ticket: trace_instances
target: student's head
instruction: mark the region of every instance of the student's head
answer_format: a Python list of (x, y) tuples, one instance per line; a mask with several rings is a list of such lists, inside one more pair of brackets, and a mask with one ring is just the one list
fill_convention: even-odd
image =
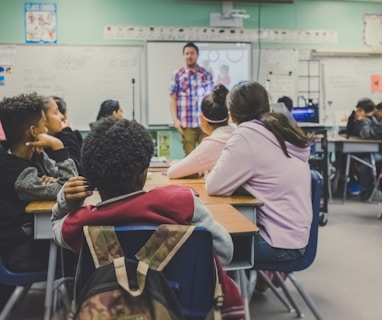
[(291, 112), (291, 111), (293, 107), (293, 100), (289, 97), (287, 96), (283, 96), (281, 97), (276, 101), (279, 103), (284, 103), (284, 104), (289, 111)]
[(102, 102), (100, 108), (99, 112), (96, 119), (97, 121), (105, 117), (111, 116), (118, 119), (122, 119), (123, 117), (123, 111), (120, 107), (119, 102), (116, 100), (109, 99)]
[(55, 101), (60, 112), (64, 117), (64, 121), (67, 120), (67, 106), (65, 101), (61, 98), (57, 96), (52, 96), (49, 98), (51, 98)]
[(256, 82), (252, 81), (243, 81), (235, 85), (228, 94), (227, 99), (227, 106), (230, 112), (231, 116), (233, 122), (239, 124), (243, 122), (252, 120), (256, 119), (260, 119), (263, 114), (270, 112), (270, 107), (269, 100), (267, 92), (263, 86)]
[(45, 125), (46, 119), (43, 109), (45, 104), (47, 103), (47, 99), (35, 93), (29, 94), (21, 94), (17, 96), (5, 98), (0, 102), (0, 118), (5, 134), (10, 145), (12, 145), (23, 142), (32, 141), (41, 133), (47, 133), (47, 129)]
[(362, 98), (364, 99), (361, 99), (357, 102), (356, 109), (359, 109), (365, 112), (365, 114), (369, 114), (373, 112), (374, 112), (375, 108), (375, 104), (371, 99), (367, 98)]
[(64, 127), (64, 116), (60, 111), (57, 104), (53, 98), (49, 97), (44, 105), (44, 111), (46, 118), (46, 126), (48, 130), (48, 134), (53, 136), (57, 133), (61, 132)]
[(113, 197), (133, 192), (142, 189), (144, 185), (149, 164), (154, 152), (154, 148), (151, 135), (145, 129), (142, 125), (134, 121), (130, 121), (126, 119), (116, 119), (111, 117), (107, 117), (97, 121), (83, 142), (82, 151), (82, 162), (84, 169), (84, 175), (92, 187), (98, 188), (103, 200)]
[(204, 133), (209, 134), (217, 127), (224, 126), (228, 124), (228, 110), (226, 104), (226, 97), (229, 91), (223, 84), (219, 84), (214, 87), (214, 89), (212, 93), (204, 97), (201, 104), (201, 113), (200, 117), (201, 121), (201, 128)]
[(374, 115), (379, 121), (382, 121), (382, 102), (381, 102), (376, 105), (376, 109)]
[(185, 44), (183, 48), (183, 56), (185, 60), (187, 68), (193, 68), (196, 66), (199, 53), (199, 50), (197, 46), (192, 42), (189, 42)]

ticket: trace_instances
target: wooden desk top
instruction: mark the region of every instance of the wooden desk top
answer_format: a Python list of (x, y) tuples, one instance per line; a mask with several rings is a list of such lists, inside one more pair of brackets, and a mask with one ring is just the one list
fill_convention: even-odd
[(52, 209), (56, 202), (54, 201), (32, 201), (26, 206), (25, 211), (27, 213), (34, 213), (32, 214), (39, 213), (49, 213), (53, 210)]
[(230, 205), (226, 204), (210, 204), (205, 206), (210, 210), (214, 217), (231, 235), (235, 234), (252, 233), (256, 232), (260, 229), (236, 209)]
[(239, 206), (253, 206), (255, 207), (262, 206), (264, 203), (257, 199), (251, 196), (209, 196), (205, 188), (205, 183), (204, 178), (192, 179), (170, 179), (165, 175), (160, 172), (152, 172), (150, 176), (147, 179), (144, 189), (148, 191), (156, 187), (165, 186), (171, 184), (175, 184), (190, 187), (199, 197), (205, 205), (214, 204), (229, 204)]

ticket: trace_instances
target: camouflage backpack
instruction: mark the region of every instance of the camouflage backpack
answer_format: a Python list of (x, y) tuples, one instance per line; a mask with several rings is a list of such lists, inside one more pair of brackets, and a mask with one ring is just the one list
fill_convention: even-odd
[[(72, 317), (77, 320), (109, 320), (114, 319), (123, 320), (140, 320), (159, 319), (163, 320), (184, 319), (177, 296), (161, 272), (178, 250), (191, 234), (195, 227), (191, 226), (169, 225), (161, 225), (136, 255), (137, 261), (125, 258), (113, 227), (97, 226), (84, 226), (84, 232), (96, 269), (83, 286), (78, 301), (75, 295), (72, 307)], [(212, 311), (207, 318), (212, 319), (220, 319), (220, 312), (216, 307), (213, 313)], [(216, 294), (222, 294), (217, 285)]]

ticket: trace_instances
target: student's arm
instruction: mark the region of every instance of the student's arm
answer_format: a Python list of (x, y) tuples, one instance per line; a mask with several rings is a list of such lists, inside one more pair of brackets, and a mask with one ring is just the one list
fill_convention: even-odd
[(372, 120), (368, 118), (367, 118), (363, 120), (359, 131), (361, 139), (362, 138), (368, 139), (376, 137), (375, 136), (375, 135), (372, 124)]
[(73, 250), (70, 246), (66, 244), (62, 236), (62, 228), (66, 215), (75, 210), (79, 208), (84, 203), (85, 198), (92, 195), (92, 191), (90, 190), (85, 178), (81, 177), (71, 177), (68, 181), (64, 186), (59, 192), (57, 196), (57, 200), (52, 210), (52, 217), (51, 215), (52, 226), (55, 242), (59, 245), (68, 249)]
[(21, 200), (26, 201), (51, 200), (55, 200), (58, 192), (59, 192), (63, 185), (70, 177), (78, 175), (76, 167), (72, 159), (69, 158), (67, 149), (61, 149), (54, 152), (54, 157), (57, 161), (57, 162), (51, 159), (44, 153), (40, 154), (40, 158), (42, 163), (49, 174), (49, 176), (55, 178), (54, 180), (47, 184), (45, 178), (39, 176), (37, 168), (33, 166), (28, 167), (22, 171), (15, 181), (15, 189)]
[(209, 174), (206, 180), (206, 189), (209, 195), (219, 195), (230, 196), (250, 179), (252, 175), (252, 168), (251, 163), (253, 163), (254, 159), (252, 155), (253, 152), (251, 144), (247, 142), (246, 138), (238, 132), (242, 130), (237, 129), (227, 143), (220, 157), (215, 166)]
[(212, 151), (207, 149), (210, 144), (204, 140), (201, 144), (194, 149), (190, 154), (181, 160), (171, 165), (167, 171), (167, 177), (170, 179), (175, 179), (189, 176), (195, 174), (202, 175), (206, 169), (213, 167), (208, 161), (206, 154)]
[(232, 259), (233, 255), (233, 244), (232, 239), (230, 235), (225, 228), (216, 221), (211, 213), (198, 197), (194, 197), (194, 214), (192, 222), (193, 225), (207, 228), (211, 233), (213, 241), (213, 245), (214, 249), (220, 260), (223, 265), (228, 265)]
[(181, 123), (177, 115), (177, 95), (173, 94), (174, 95), (170, 95), (170, 111), (174, 127), (177, 129), (180, 134), (182, 134), (183, 133)]

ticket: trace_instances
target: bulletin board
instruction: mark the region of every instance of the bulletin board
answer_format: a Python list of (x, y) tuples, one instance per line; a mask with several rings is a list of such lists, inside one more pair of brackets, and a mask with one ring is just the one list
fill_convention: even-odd
[(107, 99), (118, 100), (124, 112), (124, 117), (130, 119), (134, 116), (136, 120), (141, 121), (141, 57), (143, 53), (143, 46), (75, 46), (53, 45), (22, 45), (8, 46), (2, 45), (0, 49), (0, 65), (4, 70), (4, 80), (0, 85), (0, 98), (11, 96), (34, 91), (43, 95), (55, 95), (61, 97), (66, 101), (68, 108), (68, 117), (76, 129), (83, 130), (89, 130), (89, 123), (95, 121), (101, 102)]

